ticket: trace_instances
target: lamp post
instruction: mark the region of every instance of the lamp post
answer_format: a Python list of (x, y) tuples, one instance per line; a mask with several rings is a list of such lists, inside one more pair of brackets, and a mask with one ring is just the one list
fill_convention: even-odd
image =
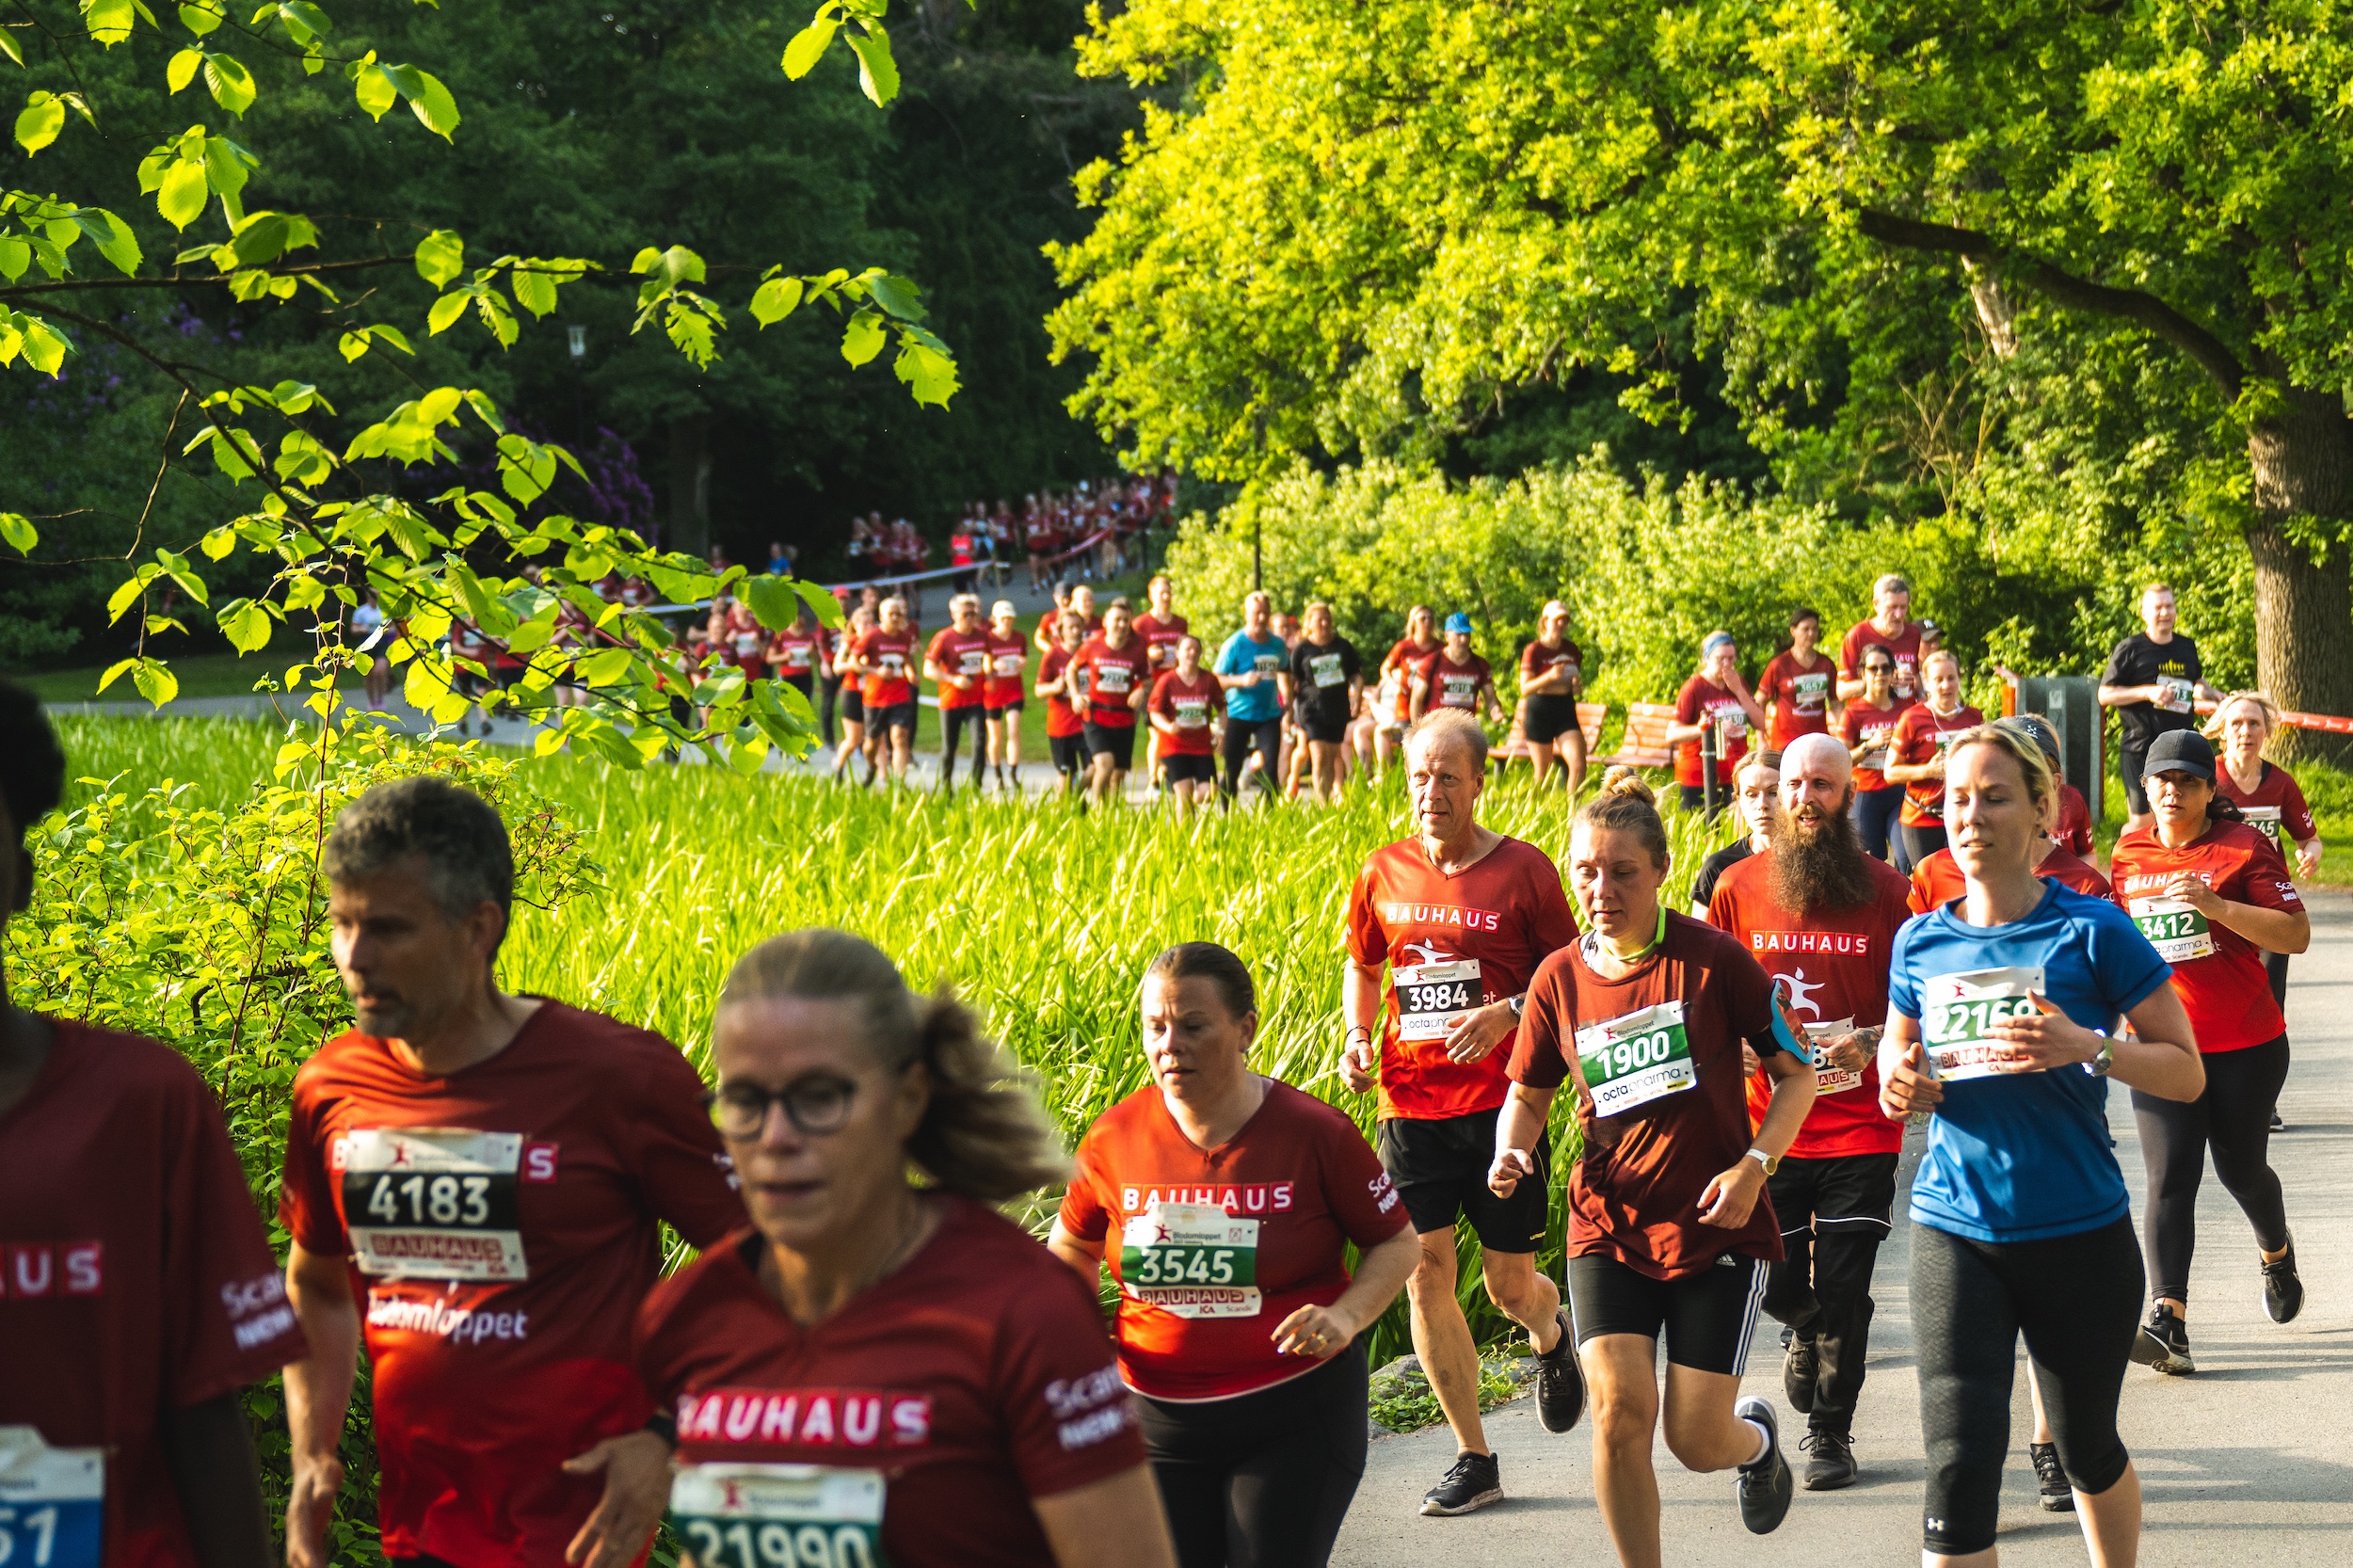
[(582, 374), (586, 348), (587, 329), (581, 324), (567, 327), (568, 349), (573, 371), (575, 398), (575, 445), (584, 444), (584, 419)]

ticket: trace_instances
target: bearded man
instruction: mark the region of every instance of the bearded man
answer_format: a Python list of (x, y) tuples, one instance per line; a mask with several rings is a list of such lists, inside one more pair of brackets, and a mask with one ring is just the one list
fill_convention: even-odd
[[(1810, 1419), (1803, 1485), (1814, 1490), (1843, 1488), (1858, 1476), (1850, 1437), (1873, 1308), (1869, 1288), (1878, 1247), (1889, 1233), (1902, 1125), (1881, 1112), (1874, 1058), (1885, 1017), (1892, 943), (1910, 914), (1906, 878), (1863, 850), (1848, 811), (1854, 794), (1849, 753), (1828, 734), (1799, 736), (1780, 757), (1779, 811), (1769, 821), (1767, 850), (1730, 868), (1717, 884), (1707, 911), (1710, 922), (1738, 937), (1769, 973), (1813, 1039), (1818, 1096), (1790, 1151), (1769, 1171), (1769, 1192), (1783, 1229), (1785, 1260), (1771, 1266), (1764, 1308), (1785, 1325), (1785, 1389), (1792, 1405)], [(1752, 1063), (1749, 1095), (1753, 1118), (1761, 1118), (1770, 1086)]]

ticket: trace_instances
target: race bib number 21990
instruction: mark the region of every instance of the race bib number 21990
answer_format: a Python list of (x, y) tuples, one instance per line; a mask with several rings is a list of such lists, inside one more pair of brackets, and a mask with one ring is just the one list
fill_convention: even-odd
[(671, 1483), (670, 1518), (696, 1568), (887, 1568), (880, 1539), (888, 1485), (880, 1471), (829, 1466), (747, 1464), (690, 1465), (680, 1470)]

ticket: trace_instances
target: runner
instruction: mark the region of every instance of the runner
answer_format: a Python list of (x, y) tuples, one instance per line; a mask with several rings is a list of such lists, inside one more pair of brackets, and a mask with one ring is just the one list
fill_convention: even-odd
[(886, 766), (893, 784), (904, 782), (909, 766), (919, 711), (912, 668), (917, 633), (909, 627), (906, 600), (894, 597), (882, 600), (878, 626), (862, 633), (857, 644), (857, 661), (864, 679), (862, 696), (870, 744), (869, 785)]
[(1491, 719), (1500, 724), (1506, 717), (1496, 690), (1489, 663), (1471, 649), (1472, 623), (1465, 614), (1456, 611), (1447, 617), (1444, 642), (1438, 650), (1417, 664), (1411, 691), (1411, 712), (1417, 721), (1433, 709), (1449, 709), (1476, 717), (1481, 709), (1481, 697)]
[[(1511, 1093), (1496, 1128), (1490, 1184), (1499, 1195), (1545, 1189), (1539, 1150), (1557, 1089), (1571, 1081), (1583, 1152), (1568, 1177), (1565, 1251), (1577, 1353), (1594, 1400), (1593, 1462), (1596, 1500), (1624, 1568), (1658, 1568), (1662, 1521), (1651, 1453), (1663, 1407), (1668, 1448), (1694, 1473), (1735, 1469), (1742, 1525), (1758, 1535), (1779, 1528), (1794, 1490), (1771, 1401), (1737, 1392), (1768, 1267), (1784, 1256), (1767, 1184), (1814, 1103), (1816, 1076), (1768, 975), (1732, 936), (1666, 909), (1657, 893), (1671, 865), (1666, 834), (1648, 788), (1630, 769), (1613, 768), (1576, 819), (1570, 840), (1572, 877), (1587, 933), (1544, 960), (1529, 991), (1525, 1025), (1510, 1062)], [(1764, 1123), (1752, 1134), (1742, 1065), (1744, 1042), (1775, 1082)], [(1663, 1332), (1667, 1362), (1663, 1401), (1657, 1367)]]
[(2176, 632), (2177, 607), (2174, 590), (2164, 583), (2152, 583), (2142, 590), (2138, 606), (2144, 629), (2121, 640), (2112, 651), (2097, 690), (2100, 705), (2117, 709), (2121, 732), (2118, 755), (2129, 810), (2123, 832), (2151, 826), (2151, 808), (2144, 785), (2146, 757), (2159, 735), (2196, 728), (2195, 700), (2218, 700), (2221, 695), (2202, 680), (2202, 661), (2193, 639)]
[[(2030, 864), (2038, 876), (2052, 879), (2086, 896), (2105, 900), (2112, 896), (2109, 880), (2057, 838), (2057, 825), (2048, 824), (2032, 847)], [(1950, 848), (1941, 848), (1912, 868), (1910, 907), (1914, 914), (1924, 914), (1964, 895), (1966, 882)], [(1993, 726), (2037, 744), (2052, 773), (2055, 789), (2065, 789), (2056, 775), (2059, 758), (2057, 737), (2041, 715), (2019, 714), (1997, 719)]]
[(2203, 1082), (2188, 1020), (2155, 952), (2117, 907), (2034, 875), (2034, 844), (2057, 811), (2053, 782), (2039, 747), (2012, 733), (1985, 727), (1953, 744), (1947, 777), (1953, 851), (1966, 880), (1963, 897), (1909, 923), (1896, 939), (1886, 1034), (1881, 1046), (1881, 1108), (1893, 1118), (1934, 1111), (1913, 1189), (1910, 1293), (1927, 1464), (1923, 1564), (1993, 1565), (2001, 1480), (2022, 1331), (2094, 1564), (2133, 1563), (2140, 1529), (2140, 1484), (2116, 1429), (2116, 1410), (2140, 1304), (2142, 1268), (2105, 1115), (2107, 1076), (2148, 1093), (2192, 1100)]
[(978, 596), (968, 591), (956, 594), (950, 601), (951, 624), (934, 636), (924, 657), (924, 676), (936, 682), (942, 740), (939, 783), (943, 792), (952, 792), (954, 767), (962, 732), (971, 730), (972, 755), (969, 781), (975, 792), (982, 787), (985, 749), (987, 700), (992, 635), (982, 620)]
[(1148, 698), (1150, 682), (1146, 652), (1141, 638), (1133, 634), (1127, 600), (1114, 598), (1107, 610), (1101, 633), (1090, 639), (1070, 661), (1071, 679), (1085, 684), (1087, 702), (1084, 735), (1092, 770), (1090, 788), (1093, 799), (1100, 803), (1124, 799), (1126, 777), (1132, 765), (1137, 717)]
[(1178, 639), (1174, 667), (1156, 678), (1147, 704), (1148, 720), (1159, 739), (1169, 788), (1180, 819), (1198, 802), (1206, 807), (1215, 790), (1214, 724), (1225, 716), (1225, 694), (1218, 680), (1201, 668), (1201, 643), (1189, 633)]
[[(1148, 610), (1135, 619), (1134, 630), (1144, 644), (1153, 679), (1174, 667), (1176, 643), (1189, 632), (1189, 622), (1173, 609), (1173, 583), (1165, 574), (1154, 576), (1147, 585)], [(1166, 783), (1160, 764), (1160, 735), (1157, 728), (1147, 735), (1146, 763), (1152, 785), (1157, 790)]]
[(1769, 660), (1759, 679), (1755, 694), (1771, 716), (1771, 744), (1777, 749), (1785, 749), (1801, 734), (1828, 732), (1830, 722), (1829, 707), (1834, 672), (1833, 660), (1817, 651), (1821, 625), (1819, 612), (1811, 608), (1799, 608), (1788, 618), (1789, 646)]
[[(1459, 1448), (1455, 1464), (1422, 1500), (1424, 1515), (1459, 1515), (1502, 1499), (1497, 1458), (1487, 1444), (1478, 1404), (1478, 1352), (1456, 1294), (1459, 1218), (1478, 1235), (1485, 1290), (1497, 1308), (1527, 1331), (1539, 1361), (1539, 1416), (1548, 1432), (1568, 1432), (1582, 1410), (1583, 1395), (1557, 1288), (1534, 1265), (1546, 1227), (1546, 1145), (1541, 1135), (1531, 1144), (1534, 1178), (1517, 1195), (1491, 1193), (1485, 1178), (1507, 1086), (1504, 1073), (1529, 978), (1544, 956), (1575, 938), (1576, 929), (1556, 868), (1539, 848), (1481, 827), (1474, 815), (1486, 775), (1486, 735), (1469, 712), (1446, 707), (1418, 718), (1406, 739), (1405, 760), (1417, 833), (1372, 854), (1350, 894), (1342, 1000), (1346, 1032), (1339, 1071), (1348, 1089), (1361, 1094), (1379, 1081), (1377, 1148), (1417, 1233), (1420, 1261), (1409, 1284), (1411, 1340)], [(1385, 1013), (1377, 1052), (1372, 1026)]]
[[(1780, 808), (1770, 823), (1769, 849), (1727, 872), (1715, 888), (1708, 920), (1742, 942), (1767, 971), (1809, 1038), (1817, 1088), (1814, 1106), (1768, 1186), (1786, 1257), (1771, 1267), (1763, 1305), (1785, 1328), (1784, 1388), (1793, 1407), (1810, 1418), (1803, 1485), (1810, 1490), (1845, 1488), (1857, 1478), (1851, 1426), (1865, 1375), (1869, 1325), (1875, 1309), (1869, 1288), (1879, 1248), (1889, 1233), (1903, 1127), (1880, 1111), (1875, 1054), (1886, 1014), (1886, 974), (1896, 935), (1910, 918), (1909, 885), (1891, 867), (1863, 853), (1851, 823), (1851, 761), (1840, 742), (1817, 732), (1799, 737), (1780, 758)], [(1752, 1120), (1762, 1126), (1777, 1081), (1753, 1073), (1747, 1091)]]
[(1779, 800), (1781, 754), (1771, 749), (1745, 755), (1734, 777), (1735, 806), (1743, 833), (1731, 843), (1709, 854), (1703, 860), (1692, 885), (1690, 913), (1693, 919), (1707, 919), (1713, 897), (1722, 876), (1733, 867), (1766, 851), (1781, 809)]
[(285, 1374), (294, 1464), (285, 1527), (291, 1568), (324, 1565), (361, 1325), (372, 1368), (383, 1554), (458, 1564), (521, 1561), (621, 1568), (642, 1554), (660, 1512), (667, 1448), (644, 1427), (652, 1412), (630, 1368), (630, 1315), (659, 1275), (664, 1222), (690, 1245), (710, 1246), (743, 1221), (743, 1208), (692, 1065), (661, 1036), (550, 1000), (504, 993), (493, 971), (514, 896), (511, 848), (496, 811), (472, 792), (429, 774), (376, 786), (341, 812), (324, 848), (334, 960), (357, 1010), (354, 1029), (323, 1046), (294, 1077), (280, 1216), (292, 1240), (285, 1279), (312, 1353)]
[(1847, 701), (1842, 712), (1839, 732), (1852, 758), (1855, 791), (1854, 821), (1865, 851), (1885, 861), (1898, 852), (1897, 813), (1906, 793), (1903, 785), (1886, 782), (1883, 772), (1897, 722), (1913, 703), (1893, 696), (1894, 655), (1885, 646), (1874, 643), (1864, 648), (1858, 656), (1863, 683), (1862, 693)]
[(1712, 725), (1719, 733), (1716, 776), (1720, 801), (1728, 793), (1752, 728), (1763, 729), (1768, 721), (1738, 670), (1737, 644), (1729, 632), (1718, 629), (1703, 639), (1700, 667), (1678, 692), (1674, 718), (1665, 730), (1665, 743), (1676, 747), (1674, 769), (1682, 810), (1690, 811), (1705, 807), (1701, 736)]
[(1900, 716), (1889, 746), (1890, 760), (1882, 770), (1884, 778), (1907, 788), (1899, 815), (1896, 867), (1908, 876), (1913, 865), (1947, 842), (1944, 808), (1947, 749), (1962, 736), (1984, 723), (1983, 714), (1961, 700), (1960, 668), (1956, 656), (1942, 650), (1924, 658), (1919, 670), (1926, 696)]
[[(1102, 1114), (1083, 1137), (1049, 1244), (1094, 1294), (1106, 1268), (1120, 1293), (1115, 1330), (1122, 1380), (1134, 1391), (1147, 1451), (1183, 1568), (1220, 1568), (1235, 1563), (1323, 1568), (1367, 1464), (1368, 1368), (1363, 1336), (1407, 1283), (1420, 1252), (1391, 1180), (1346, 1114), (1249, 1065), (1259, 1016), (1249, 969), (1225, 948), (1199, 941), (1165, 949), (1146, 970), (1142, 988), (1143, 1048), (1153, 1080)], [(1348, 1242), (1363, 1255), (1353, 1281), (1343, 1256)]]
[(1911, 593), (1908, 582), (1898, 574), (1884, 574), (1874, 584), (1874, 614), (1849, 630), (1841, 645), (1836, 693), (1838, 702), (1849, 703), (1865, 691), (1861, 659), (1865, 648), (1875, 643), (1887, 650), (1895, 665), (1890, 690), (1897, 698), (1908, 702), (1919, 699), (1922, 690), (1918, 678), (1921, 655), (1920, 628), (1910, 619)]
[(712, 1022), (718, 1086), (710, 1113), (744, 1177), (751, 1222), (652, 1290), (637, 1315), (638, 1370), (659, 1403), (674, 1415), (679, 1471), (669, 1489), (670, 1515), (689, 1554), (705, 1568), (890, 1563), (905, 1568), (1171, 1568), (1176, 1560), (1095, 1299), (1050, 1253), (992, 1207), (1056, 1179), (1065, 1169), (1051, 1125), (1026, 1092), (1004, 1084), (1014, 1068), (954, 999), (912, 995), (888, 956), (840, 931), (802, 930), (768, 939), (736, 961)]
[[(11, 1002), (0, 969), (0, 1230), (7, 1272), (0, 1287), (0, 1560), (22, 1565), (262, 1568), (275, 1558), (242, 1391), (306, 1352), (214, 1092), (178, 1052), (154, 1041), (37, 1014)], [(29, 830), (61, 802), (66, 760), (40, 706), (23, 687), (0, 681), (0, 933), (33, 897)]]
[(1558, 600), (1548, 601), (1539, 614), (1537, 637), (1523, 650), (1520, 660), (1520, 690), (1525, 708), (1524, 733), (1538, 789), (1548, 787), (1556, 757), (1563, 769), (1567, 792), (1573, 797), (1582, 789), (1587, 768), (1586, 744), (1576, 708), (1582, 694), (1582, 650), (1565, 635), (1569, 617), (1566, 606)]
[(1055, 583), (1053, 590), (1054, 608), (1040, 616), (1032, 635), (1033, 646), (1042, 658), (1061, 644), (1061, 617), (1071, 610), (1072, 589), (1067, 580)]
[(865, 710), (862, 686), (863, 669), (857, 653), (866, 634), (875, 627), (871, 613), (862, 605), (850, 613), (845, 629), (835, 636), (829, 665), (840, 693), (841, 737), (830, 776), (840, 780), (851, 757), (863, 756), (868, 761), (867, 785), (873, 784), (875, 769), (866, 743)]
[(1408, 611), (1404, 636), (1385, 654), (1380, 669), (1379, 728), (1376, 732), (1376, 784), (1385, 771), (1391, 753), (1401, 749), (1406, 729), (1412, 720), (1412, 691), (1418, 664), (1443, 647), (1435, 630), (1435, 616), (1428, 606), (1417, 604)]
[[(2238, 807), (2247, 824), (2265, 834), (2283, 858), (2291, 842), (2296, 850), (2295, 873), (2309, 881), (2317, 875), (2324, 845), (2303, 792), (2288, 771), (2263, 759), (2263, 751), (2281, 724), (2280, 712), (2261, 691), (2235, 691), (2221, 700), (2203, 732), (2222, 748), (2216, 780), (2218, 790)], [(2265, 958), (2275, 1000), (2284, 1006), (2288, 953), (2265, 952)]]
[(2261, 954), (2303, 952), (2310, 943), (2310, 918), (2271, 841), (2239, 819), (2235, 805), (2217, 791), (2213, 748), (2198, 731), (2176, 729), (2160, 733), (2147, 751), (2144, 786), (2155, 824), (2122, 833), (2109, 867), (2116, 898), (2172, 968), (2172, 984), (2186, 1010), (2205, 1071), (2203, 1094), (2182, 1104), (2135, 1092), (2134, 1108), (2148, 1176), (2146, 1257), (2152, 1304), (2133, 1357), (2165, 1373), (2194, 1371), (2185, 1327), (2197, 1195), (2210, 1146), (2217, 1174), (2248, 1218), (2259, 1241), (2264, 1304), (2274, 1322), (2288, 1323), (2299, 1312), (2303, 1296), (2279, 1179), (2266, 1161), (2270, 1121), (2290, 1061), (2284, 1022)]
[(1073, 792), (1082, 774), (1088, 772), (1084, 713), (1088, 698), (1080, 680), (1081, 672), (1073, 671), (1071, 665), (1086, 640), (1082, 623), (1074, 612), (1065, 611), (1042, 617), (1041, 625), (1052, 621), (1060, 631), (1060, 641), (1044, 655), (1033, 693), (1047, 703), (1047, 728), (1050, 760), (1060, 778), (1060, 792), (1066, 796)]
[(1238, 797), (1245, 761), (1254, 748), (1259, 753), (1261, 787), (1272, 796), (1280, 759), (1282, 716), (1289, 702), (1289, 650), (1271, 627), (1271, 601), (1265, 592), (1254, 591), (1243, 599), (1243, 626), (1224, 644), (1213, 670), (1225, 693), (1226, 722), (1223, 734), (1225, 794), (1229, 801)]
[(771, 634), (763, 650), (765, 661), (776, 679), (799, 691), (813, 706), (816, 695), (814, 678), (820, 630), (811, 613), (804, 603), (792, 625)]
[[(353, 651), (368, 653), (371, 662), (362, 679), (369, 711), (382, 711), (389, 697), (392, 666), (385, 652), (390, 640), (385, 632), (387, 620), (375, 589), (362, 588), (360, 602), (351, 609), (349, 622)], [(580, 613), (568, 602), (564, 607), (576, 616)]]
[(723, 642), (728, 656), (747, 682), (765, 679), (769, 670), (765, 654), (768, 636), (745, 602), (739, 600), (730, 604), (726, 613), (720, 637), (713, 640)]
[(1289, 670), (1296, 720), (1307, 742), (1314, 793), (1319, 800), (1337, 804), (1345, 776), (1347, 733), (1363, 697), (1363, 664), (1354, 644), (1336, 632), (1330, 604), (1319, 600), (1306, 606), (1303, 637), (1292, 650)]
[(1019, 792), (1021, 717), (1025, 705), (1023, 678), (1027, 662), (1027, 640), (1018, 632), (1016, 610), (1012, 601), (1000, 600), (992, 606), (987, 646), (989, 671), (984, 693), (989, 763), (1000, 792), (1009, 790)]

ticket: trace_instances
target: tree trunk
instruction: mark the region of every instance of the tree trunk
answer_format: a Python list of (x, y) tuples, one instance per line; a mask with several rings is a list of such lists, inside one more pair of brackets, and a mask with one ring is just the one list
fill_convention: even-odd
[(709, 417), (704, 413), (674, 420), (669, 426), (668, 519), (664, 544), (667, 549), (703, 556), (710, 546), (708, 497), (712, 460), (709, 449)]
[[(2349, 591), (2346, 549), (2334, 541), (2317, 559), (2312, 546), (2295, 541), (2292, 525), (2298, 517), (2316, 520), (2332, 535), (2353, 512), (2353, 430), (2338, 394), (2290, 387), (2279, 416), (2256, 425), (2249, 436), (2254, 503), (2259, 516), (2246, 532), (2255, 568), (2258, 673), (2262, 686), (2282, 708), (2353, 717), (2353, 591)], [(2353, 738), (2292, 728), (2280, 738), (2277, 753), (2284, 759), (2321, 758), (2342, 764), (2353, 763)]]

